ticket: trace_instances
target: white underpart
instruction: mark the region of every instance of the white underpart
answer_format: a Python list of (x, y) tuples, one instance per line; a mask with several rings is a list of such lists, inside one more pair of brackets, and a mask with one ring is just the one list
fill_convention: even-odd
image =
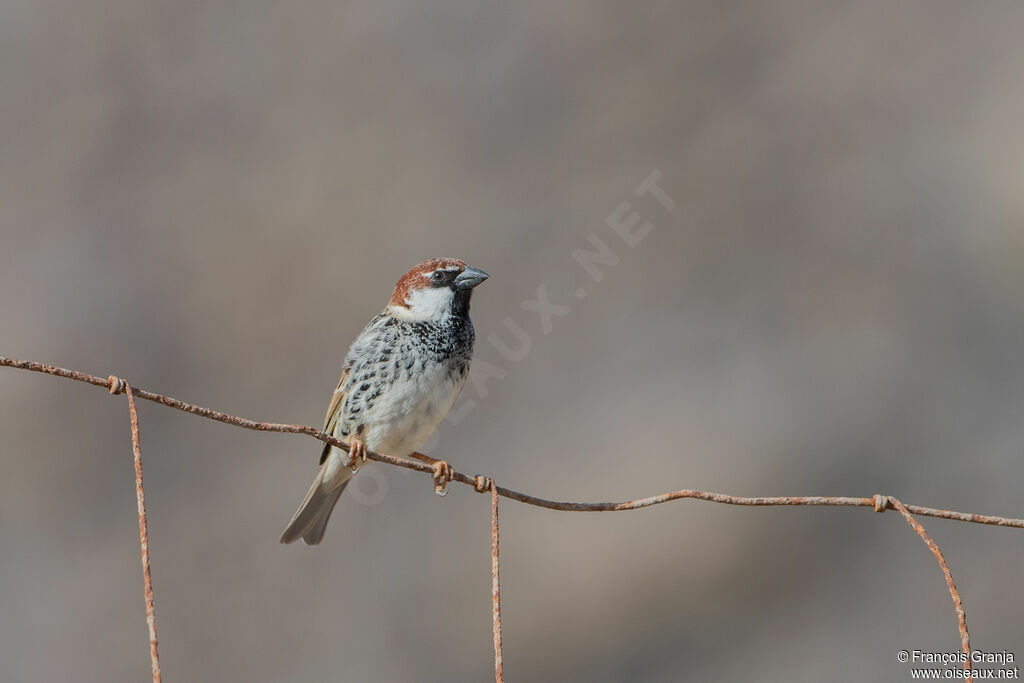
[(388, 307), (388, 312), (398, 319), (408, 321), (419, 321), (430, 320), (440, 322), (450, 315), (454, 292), (448, 287), (432, 287), (428, 285), (422, 288), (411, 289), (406, 297), (406, 307), (392, 305)]
[[(447, 364), (432, 362), (410, 377), (404, 376), (393, 383), (371, 408), (363, 409), (364, 430), (361, 437), (369, 450), (399, 456), (407, 456), (421, 447), (448, 413), (465, 384), (465, 375), (452, 377)], [(348, 455), (337, 449), (331, 449), (332, 474), (340, 473), (348, 477), (351, 473), (341, 470), (348, 461)], [(333, 435), (343, 439), (341, 424), (340, 420)]]
[(452, 378), (446, 364), (430, 363), (422, 371), (396, 381), (366, 415), (367, 421), (363, 437), (366, 444), (373, 450), (400, 456), (405, 456), (419, 449), (427, 440), (449, 411), (463, 387), (465, 378)]

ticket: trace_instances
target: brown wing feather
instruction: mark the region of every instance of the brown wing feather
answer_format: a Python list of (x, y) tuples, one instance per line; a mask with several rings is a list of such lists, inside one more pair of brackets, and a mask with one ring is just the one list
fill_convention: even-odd
[[(345, 401), (347, 392), (342, 391), (348, 379), (351, 366), (346, 366), (341, 375), (336, 390), (332, 393), (332, 397), (327, 412), (324, 423), (323, 431), (334, 436), (334, 430), (340, 415), (340, 411)], [(328, 456), (331, 446), (330, 444), (324, 444), (319, 463), (322, 465)]]

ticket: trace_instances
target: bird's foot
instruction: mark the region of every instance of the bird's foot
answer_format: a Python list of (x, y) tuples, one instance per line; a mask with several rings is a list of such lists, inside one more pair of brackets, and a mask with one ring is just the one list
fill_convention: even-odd
[(453, 479), (454, 470), (446, 461), (440, 460), (419, 452), (413, 452), (410, 457), (425, 463), (432, 467), (435, 487), (435, 493), (444, 497), (447, 493), (446, 485)]
[(447, 484), (452, 480), (454, 470), (446, 461), (438, 460), (432, 463), (433, 469), (434, 489), (436, 494), (440, 496), (447, 496)]
[(356, 471), (359, 465), (367, 461), (367, 450), (363, 441), (357, 438), (350, 440), (349, 461), (347, 466)]

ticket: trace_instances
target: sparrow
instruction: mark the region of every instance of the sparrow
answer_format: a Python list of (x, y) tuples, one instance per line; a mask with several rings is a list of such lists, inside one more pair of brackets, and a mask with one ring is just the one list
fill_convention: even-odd
[(448, 463), (417, 452), (449, 411), (465, 384), (469, 371), (475, 335), (469, 315), (472, 290), (490, 276), (458, 259), (438, 258), (418, 263), (397, 282), (387, 306), (367, 325), (352, 344), (344, 360), (342, 374), (329, 404), (323, 430), (349, 446), (349, 453), (326, 443), (321, 453), (319, 473), (279, 540), (289, 544), (300, 538), (309, 546), (321, 543), (328, 521), (341, 494), (366, 458), (366, 450), (425, 461), (434, 468), (435, 490), (442, 494), (452, 472)]

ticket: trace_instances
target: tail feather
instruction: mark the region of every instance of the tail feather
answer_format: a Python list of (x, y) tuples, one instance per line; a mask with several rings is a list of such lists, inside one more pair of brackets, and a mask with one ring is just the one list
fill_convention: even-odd
[(337, 502), (353, 476), (352, 471), (345, 467), (338, 467), (339, 463), (333, 461), (341, 458), (332, 450), (331, 456), (325, 461), (311, 487), (280, 538), (281, 543), (291, 543), (301, 538), (308, 545), (318, 545), (323, 539), (327, 524)]

